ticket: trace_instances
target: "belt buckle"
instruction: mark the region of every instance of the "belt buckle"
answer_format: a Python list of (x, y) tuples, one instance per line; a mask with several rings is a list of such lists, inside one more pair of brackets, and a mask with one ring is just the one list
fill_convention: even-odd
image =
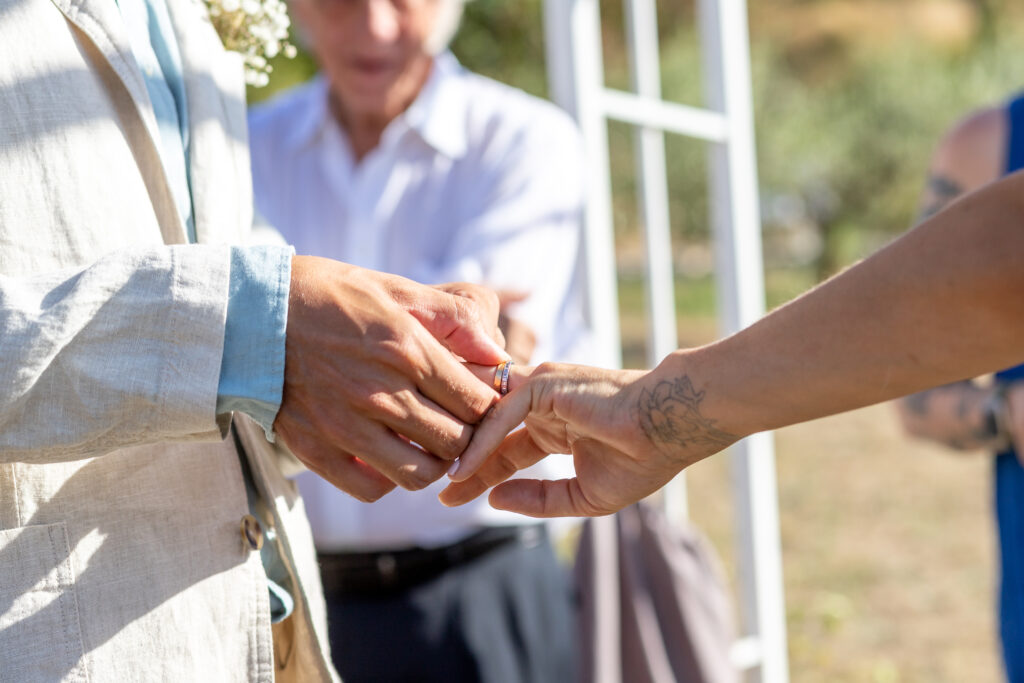
[(382, 553), (376, 559), (376, 568), (384, 584), (390, 585), (396, 582), (397, 578), (397, 561), (394, 555), (390, 553)]

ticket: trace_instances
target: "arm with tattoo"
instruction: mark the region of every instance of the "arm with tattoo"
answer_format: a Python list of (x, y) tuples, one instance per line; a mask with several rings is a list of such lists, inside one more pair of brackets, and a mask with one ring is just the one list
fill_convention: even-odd
[[(1024, 328), (1024, 229), (1024, 173), (1017, 173), (965, 196), (873, 255), (724, 340), (698, 348), (674, 351), (650, 372), (606, 370), (565, 365), (542, 365), (505, 395), (477, 427), (441, 499), (448, 504), (463, 503), (495, 485), (489, 499), (493, 506), (534, 516), (597, 515), (613, 512), (661, 488), (685, 467), (722, 449), (736, 438), (885, 401), (1023, 362)], [(552, 453), (572, 453), (577, 477), (552, 481), (507, 478)], [(1024, 425), (1024, 384), (1010, 387), (1004, 421)]]
[[(908, 434), (938, 442), (958, 450), (995, 449), (1006, 441), (993, 432), (992, 422), (986, 411), (992, 400), (995, 386), (981, 386), (977, 381), (962, 381), (913, 394), (898, 401), (897, 406), (903, 427)], [(922, 222), (945, 208), (960, 196), (994, 180), (998, 177), (1001, 160), (992, 159), (995, 150), (1003, 146), (1005, 135), (1003, 116), (998, 110), (989, 110), (970, 117), (951, 131), (939, 146), (925, 189), (917, 222)]]

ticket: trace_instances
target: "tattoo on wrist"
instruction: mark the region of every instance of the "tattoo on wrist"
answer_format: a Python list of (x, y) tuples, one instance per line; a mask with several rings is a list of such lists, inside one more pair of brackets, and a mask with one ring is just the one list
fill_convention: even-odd
[(964, 188), (955, 181), (943, 175), (933, 175), (928, 178), (927, 187), (930, 197), (919, 212), (918, 221), (923, 221), (942, 210), (957, 197), (965, 192)]
[(696, 392), (689, 377), (685, 375), (673, 381), (662, 381), (651, 391), (644, 390), (638, 402), (640, 424), (646, 435), (657, 445), (671, 445), (683, 447), (706, 446), (720, 450), (736, 441), (738, 437), (715, 427), (715, 421), (707, 418), (701, 414), (700, 407), (706, 395), (705, 391)]

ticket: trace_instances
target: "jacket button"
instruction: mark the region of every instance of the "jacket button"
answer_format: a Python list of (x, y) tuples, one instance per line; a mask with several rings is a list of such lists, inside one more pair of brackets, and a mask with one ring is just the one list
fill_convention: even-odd
[(258, 551), (262, 548), (264, 541), (264, 533), (260, 524), (256, 518), (250, 514), (247, 514), (242, 517), (240, 525), (241, 533), (244, 541), (250, 549)]

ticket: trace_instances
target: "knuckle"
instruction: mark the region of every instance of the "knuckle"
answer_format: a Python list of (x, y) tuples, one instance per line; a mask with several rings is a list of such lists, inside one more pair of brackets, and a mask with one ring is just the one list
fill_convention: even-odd
[(384, 494), (384, 492), (379, 490), (368, 490), (370, 491), (360, 492), (354, 495), (359, 501), (366, 503), (372, 503), (378, 501)]
[(491, 389), (485, 391), (481, 390), (473, 393), (466, 396), (466, 406), (470, 413), (471, 417), (471, 422), (475, 424), (484, 419), (491, 411), (496, 409), (500, 402)]
[(466, 297), (455, 297), (455, 303), (456, 309), (459, 320), (465, 325), (470, 327), (481, 324), (483, 318), (480, 306), (476, 300)]
[(405, 467), (400, 470), (401, 488), (412, 491), (418, 491), (424, 489), (438, 479), (444, 472), (443, 468), (439, 463), (437, 466), (427, 465), (420, 465)]
[(416, 333), (411, 329), (397, 329), (394, 334), (378, 342), (374, 348), (381, 363), (396, 368), (404, 374), (409, 374), (410, 369), (417, 366), (422, 353), (419, 339)]
[(376, 389), (369, 391), (365, 398), (365, 403), (370, 412), (377, 414), (391, 414), (394, 410), (396, 401), (391, 393), (382, 389)]
[(469, 445), (474, 429), (466, 424), (459, 430), (445, 435), (440, 441), (438, 451), (435, 455), (449, 462), (459, 457)]
[(498, 460), (496, 467), (497, 472), (501, 479), (503, 480), (515, 474), (518, 470), (517, 464), (510, 458), (504, 455), (502, 455)]
[(393, 489), (394, 485), (375, 481), (369, 481), (357, 491), (350, 494), (362, 502), (369, 503), (376, 502)]
[(460, 456), (470, 444), (474, 431), (473, 427), (466, 425), (459, 433), (451, 443), (451, 447), (453, 452), (453, 459)]
[(375, 497), (369, 492), (365, 492), (361, 490), (349, 487), (343, 488), (349, 495), (361, 502), (366, 503), (372, 503), (379, 499), (379, 496)]
[(539, 376), (555, 374), (559, 371), (559, 364), (553, 362), (547, 361), (538, 365), (533, 372), (533, 375)]

